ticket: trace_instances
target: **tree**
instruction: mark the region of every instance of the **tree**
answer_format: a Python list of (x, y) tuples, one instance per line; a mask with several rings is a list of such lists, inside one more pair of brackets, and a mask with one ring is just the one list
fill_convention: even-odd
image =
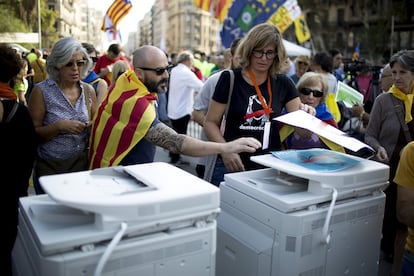
[[(56, 12), (45, 8), (46, 4), (46, 0), (41, 0), (41, 20), (42, 40), (42, 44), (44, 48), (50, 49), (55, 42), (59, 39), (58, 32), (57, 34), (55, 26), (58, 16)], [(37, 22), (36, 25), (37, 27)]]

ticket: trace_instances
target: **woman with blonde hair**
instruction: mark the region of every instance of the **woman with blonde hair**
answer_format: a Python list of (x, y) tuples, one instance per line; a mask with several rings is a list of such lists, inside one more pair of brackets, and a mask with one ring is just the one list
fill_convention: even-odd
[(300, 55), (296, 57), (294, 61), (295, 67), (295, 74), (291, 75), (290, 76), (290, 77), (296, 85), (302, 76), (302, 75), (309, 71), (310, 65), (310, 57), (305, 55)]
[[(241, 68), (233, 70), (234, 76), (234, 83), (233, 90), (229, 92), (230, 82), (230, 73), (226, 71), (222, 73), (218, 82), (207, 113), (204, 128), (209, 140), (222, 143), (242, 137), (253, 137), (262, 142), (263, 148), (256, 153), (262, 154), (275, 150), (281, 150), (281, 143), (278, 130), (278, 122), (272, 119), (279, 116), (283, 108), (289, 112), (301, 109), (314, 114), (314, 108), (301, 104), (297, 91), (292, 81), (285, 74), (281, 74), (282, 64), (288, 57), (282, 41), (282, 36), (275, 26), (264, 22), (252, 28), (240, 42), (236, 52)], [(223, 179), (225, 173), (256, 169), (261, 167), (250, 160), (251, 154), (221, 154), (217, 159), (211, 183), (218, 185)], [(223, 135), (220, 131), (220, 125), (227, 106), (229, 104), (226, 120), (226, 125)]]
[(114, 86), (119, 76), (125, 72), (130, 69), (129, 65), (126, 61), (122, 60), (118, 60), (113, 64), (112, 71), (112, 76), (110, 86), (110, 88)]

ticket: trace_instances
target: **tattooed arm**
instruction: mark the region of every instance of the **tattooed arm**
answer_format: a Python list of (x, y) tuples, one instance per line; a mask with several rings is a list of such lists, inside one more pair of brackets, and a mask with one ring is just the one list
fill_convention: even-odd
[(185, 135), (176, 133), (173, 129), (162, 123), (158, 123), (157, 125), (151, 127), (144, 138), (156, 145), (175, 153), (180, 153), (191, 156), (202, 156), (223, 153), (254, 152), (261, 147), (261, 143), (257, 140), (253, 138), (240, 138), (231, 142), (223, 143), (207, 142)]

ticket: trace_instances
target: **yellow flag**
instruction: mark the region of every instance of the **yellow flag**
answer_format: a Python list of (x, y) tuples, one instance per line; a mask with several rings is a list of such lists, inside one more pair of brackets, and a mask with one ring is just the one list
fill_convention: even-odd
[(335, 95), (331, 93), (328, 93), (328, 94), (325, 101), (327, 106), (329, 110), (333, 116), (335, 121), (338, 123), (341, 119), (341, 114), (337, 103), (335, 97)]
[(307, 25), (304, 17), (302, 13), (294, 22), (295, 27), (295, 31), (297, 39), (299, 44), (301, 44), (309, 40), (310, 40), (311, 37), (309, 29)]

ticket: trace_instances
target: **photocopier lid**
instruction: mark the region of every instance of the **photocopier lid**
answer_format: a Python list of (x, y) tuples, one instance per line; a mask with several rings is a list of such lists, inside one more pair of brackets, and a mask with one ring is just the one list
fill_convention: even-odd
[(135, 236), (162, 231), (179, 227), (189, 227), (200, 221), (214, 221), (220, 211), (220, 196), (219, 189), (213, 185), (181, 169), (169, 164), (161, 162), (150, 163), (121, 167), (117, 167), (40, 177), (40, 182), (47, 195), (30, 196), (20, 199), (20, 212), (22, 227), (29, 230), (42, 253), (46, 255), (67, 250), (88, 243), (92, 243), (110, 239), (119, 229), (121, 223), (125, 222), (129, 225), (126, 234)]
[(358, 161), (355, 165), (347, 169), (330, 172), (324, 172), (308, 169), (293, 163), (282, 160), (275, 157), (271, 154), (250, 157), (252, 161), (288, 174), (303, 178), (307, 180), (311, 183), (313, 182), (321, 185), (325, 185), (336, 188), (338, 190), (347, 190), (367, 186), (374, 184), (387, 182), (389, 177), (389, 166), (375, 161), (369, 160), (346, 154), (335, 152), (335, 154), (347, 156), (345, 158), (351, 158)]
[(44, 176), (40, 178), (40, 182), (45, 192), (58, 203), (67, 206), (101, 215), (104, 220), (115, 221), (125, 221), (137, 223), (144, 223), (148, 221), (160, 220), (185, 213), (196, 213), (219, 207), (219, 190), (214, 186), (195, 176), (172, 165), (161, 162), (152, 163), (120, 167), (112, 167), (81, 172)]
[(267, 204), (283, 212), (289, 212), (306, 209), (317, 204), (325, 203), (332, 200), (332, 193), (334, 188), (338, 193), (338, 200), (347, 198), (356, 197), (381, 191), (388, 185), (389, 167), (381, 163), (352, 156), (352, 158), (356, 158), (359, 162), (350, 168), (344, 170), (332, 172), (319, 172), (311, 170), (277, 158), (270, 154), (254, 156), (250, 159), (269, 168), (235, 173), (229, 173), (225, 175), (225, 186), (230, 189), (233, 189)]

